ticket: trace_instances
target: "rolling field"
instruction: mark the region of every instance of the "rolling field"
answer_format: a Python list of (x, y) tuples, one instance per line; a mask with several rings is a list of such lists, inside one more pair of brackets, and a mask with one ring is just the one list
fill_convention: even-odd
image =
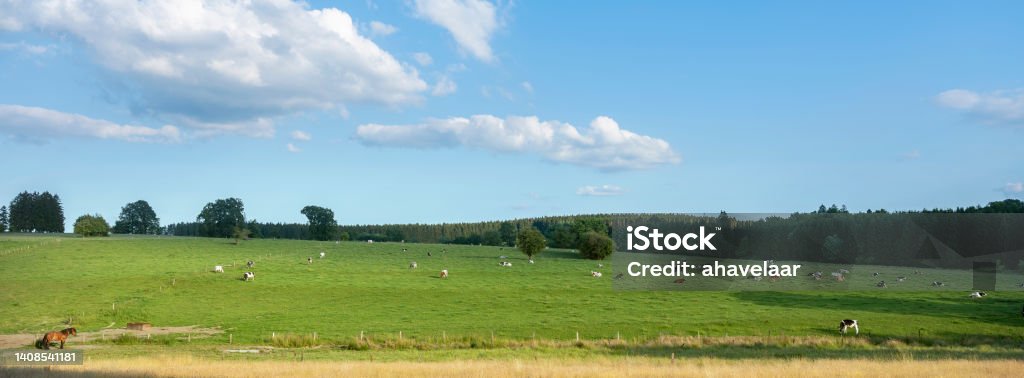
[[(569, 251), (547, 250), (532, 264), (512, 248), (417, 244), (254, 240), (235, 245), (228, 240), (195, 238), (75, 238), (10, 236), (0, 241), (0, 334), (33, 333), (62, 328), (69, 318), (80, 331), (94, 331), (135, 321), (151, 322), (156, 326), (217, 327), (225, 332), (202, 340), (208, 343), (265, 343), (274, 335), (317, 335), (317, 343), (346, 342), (363, 334), (368, 338), (430, 341), (455, 340), (574, 340), (578, 331), (582, 339), (652, 340), (665, 336), (835, 336), (835, 323), (844, 318), (859, 319), (863, 336), (878, 338), (920, 337), (954, 343), (970, 338), (1020, 340), (1024, 335), (1024, 319), (1020, 314), (1024, 290), (997, 291), (982, 300), (968, 300), (965, 291), (906, 292), (875, 290), (843, 292), (788, 291), (784, 292), (634, 292), (613, 290), (610, 265), (598, 270), (596, 262), (580, 259)], [(256, 260), (254, 283), (239, 280), (247, 259)], [(513, 267), (498, 267), (498, 255), (510, 255)], [(213, 265), (225, 265), (225, 274), (211, 273)], [(605, 278), (590, 278), (590, 270), (604, 271)], [(450, 270), (450, 279), (437, 278), (441, 268)], [(921, 281), (940, 273), (925, 271)], [(410, 260), (419, 263), (418, 269), (408, 269)], [(328, 255), (322, 260), (316, 257), (321, 250)], [(864, 271), (907, 268), (871, 268)]]

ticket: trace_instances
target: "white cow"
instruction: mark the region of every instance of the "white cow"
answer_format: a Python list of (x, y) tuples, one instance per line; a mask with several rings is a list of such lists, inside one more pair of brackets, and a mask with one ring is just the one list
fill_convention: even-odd
[(593, 271), (592, 270), (591, 274), (593, 277), (598, 278), (602, 277), (602, 273), (601, 272)]
[(969, 294), (969, 298), (974, 299), (978, 299), (986, 296), (988, 294), (987, 293), (979, 291), (976, 291)]
[(321, 260), (322, 259), (325, 257), (325, 254), (326, 256), (325, 252), (320, 252), (319, 256)]
[(224, 273), (223, 266), (219, 265), (218, 265), (216, 266), (215, 266), (213, 271), (216, 273)]
[(448, 278), (448, 270), (445, 269), (440, 272), (440, 278), (444, 279), (447, 278)]
[(417, 264), (415, 261), (411, 261), (413, 262), (410, 262), (409, 267), (410, 269), (414, 269), (417, 268), (418, 265)]
[(512, 263), (511, 262), (503, 261), (499, 263), (500, 266), (507, 267), (511, 267), (512, 265)]
[(254, 272), (245, 272), (243, 275), (243, 280), (246, 281), (254, 281)]

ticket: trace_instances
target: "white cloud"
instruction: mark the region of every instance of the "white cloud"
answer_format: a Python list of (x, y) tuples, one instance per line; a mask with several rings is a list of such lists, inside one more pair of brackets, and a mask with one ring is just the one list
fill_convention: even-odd
[(417, 16), (423, 18), (448, 30), (459, 46), (480, 60), (487, 62), (494, 62), (494, 57), (490, 44), (490, 39), (492, 35), (500, 26), (495, 5), (487, 1), (479, 0), (414, 0), (414, 11)]
[(303, 2), (281, 1), (255, 2), (145, 1), (114, 1), (88, 2), (44, 0), (27, 2), (0, 2), (0, 27), (10, 30), (36, 30), (76, 41), (92, 52), (91, 56), (112, 74), (114, 88), (127, 88), (123, 94), (134, 111), (173, 120), (190, 119), (181, 126), (190, 127), (192, 123), (223, 132), (238, 132), (244, 135), (268, 135), (264, 128), (252, 131), (235, 128), (246, 125), (273, 128), (272, 117), (309, 110), (335, 110), (350, 102), (373, 103), (391, 107), (420, 103), (429, 87), (414, 68), (401, 62), (360, 33), (351, 15), (335, 8), (311, 9)]
[(91, 118), (77, 114), (66, 113), (44, 108), (15, 105), (0, 104), (0, 132), (16, 138), (41, 141), (57, 138), (68, 137), (78, 137), (119, 140), (130, 142), (163, 142), (168, 143), (179, 142), (182, 137), (180, 131), (177, 127), (168, 125), (158, 128), (130, 125), (117, 124), (109, 121)]
[(624, 189), (618, 186), (612, 185), (602, 185), (600, 186), (584, 186), (577, 189), (576, 194), (582, 196), (612, 196), (621, 195), (625, 193)]
[(1018, 182), (1014, 183), (1008, 183), (1004, 186), (1003, 190), (1005, 194), (1011, 195), (1024, 193), (1024, 182)]
[(915, 160), (921, 157), (919, 150), (915, 149), (915, 150), (910, 151), (902, 155), (905, 160)]
[(532, 94), (534, 91), (534, 89), (531, 83), (527, 81), (525, 81), (521, 83), (522, 88), (527, 92)]
[(457, 89), (457, 84), (446, 75), (441, 77), (435, 85), (433, 89), (431, 94), (434, 96), (443, 96), (448, 95), (454, 93)]
[(432, 56), (425, 52), (417, 52), (413, 54), (413, 58), (416, 62), (422, 66), (430, 66), (433, 62)]
[(371, 21), (369, 25), (370, 33), (376, 36), (388, 36), (398, 31), (398, 28), (392, 25), (377, 21)]
[(288, 152), (294, 153), (298, 153), (302, 151), (301, 149), (296, 146), (292, 143), (287, 143), (286, 147)]
[(1024, 125), (1024, 89), (994, 91), (989, 93), (982, 93), (961, 89), (953, 89), (942, 92), (936, 96), (937, 103), (948, 108), (959, 110), (988, 122), (1004, 123)]
[(56, 47), (52, 45), (38, 45), (27, 43), (23, 41), (20, 41), (16, 43), (0, 43), (0, 51), (15, 51), (33, 55), (41, 55), (51, 51)]
[(573, 125), (556, 121), (541, 121), (536, 117), (511, 116), (503, 119), (490, 115), (476, 115), (468, 118), (457, 117), (444, 119), (434, 119), (422, 124), (410, 125), (390, 125), (370, 124), (360, 125), (357, 129), (355, 138), (365, 145), (376, 146), (418, 148), (452, 148), (461, 146), (498, 152), (537, 154), (549, 161), (590, 167), (606, 171), (644, 169), (663, 164), (674, 164), (682, 160), (666, 141), (621, 129), (614, 119), (603, 116), (595, 118), (586, 130), (579, 130)]
[(312, 140), (312, 136), (308, 133), (300, 130), (296, 130), (291, 133), (291, 137), (295, 140), (300, 141), (308, 141)]

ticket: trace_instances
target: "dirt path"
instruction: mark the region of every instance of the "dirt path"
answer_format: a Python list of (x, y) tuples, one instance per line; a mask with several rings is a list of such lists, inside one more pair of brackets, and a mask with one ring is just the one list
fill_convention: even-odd
[[(182, 334), (190, 334), (194, 337), (204, 337), (224, 332), (222, 330), (214, 328), (199, 328), (195, 326), (184, 326), (180, 327), (153, 327), (147, 331), (128, 330), (124, 328), (118, 328), (114, 329), (108, 328), (93, 332), (78, 332), (77, 336), (71, 336), (68, 342), (86, 342), (99, 339), (110, 338), (115, 338), (125, 334), (129, 334), (138, 336), (151, 335)], [(7, 349), (24, 347), (33, 345), (35, 341), (42, 337), (42, 333), (38, 334), (20, 334), (0, 335), (0, 349)]]

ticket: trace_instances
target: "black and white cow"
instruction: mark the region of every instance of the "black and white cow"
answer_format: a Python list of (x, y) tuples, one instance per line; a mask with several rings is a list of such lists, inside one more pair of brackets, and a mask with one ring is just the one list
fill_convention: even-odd
[(841, 321), (839, 326), (839, 330), (841, 334), (846, 334), (849, 328), (855, 329), (855, 334), (859, 335), (859, 329), (857, 320), (845, 319)]
[(254, 281), (254, 272), (245, 272), (242, 277), (243, 281)]

